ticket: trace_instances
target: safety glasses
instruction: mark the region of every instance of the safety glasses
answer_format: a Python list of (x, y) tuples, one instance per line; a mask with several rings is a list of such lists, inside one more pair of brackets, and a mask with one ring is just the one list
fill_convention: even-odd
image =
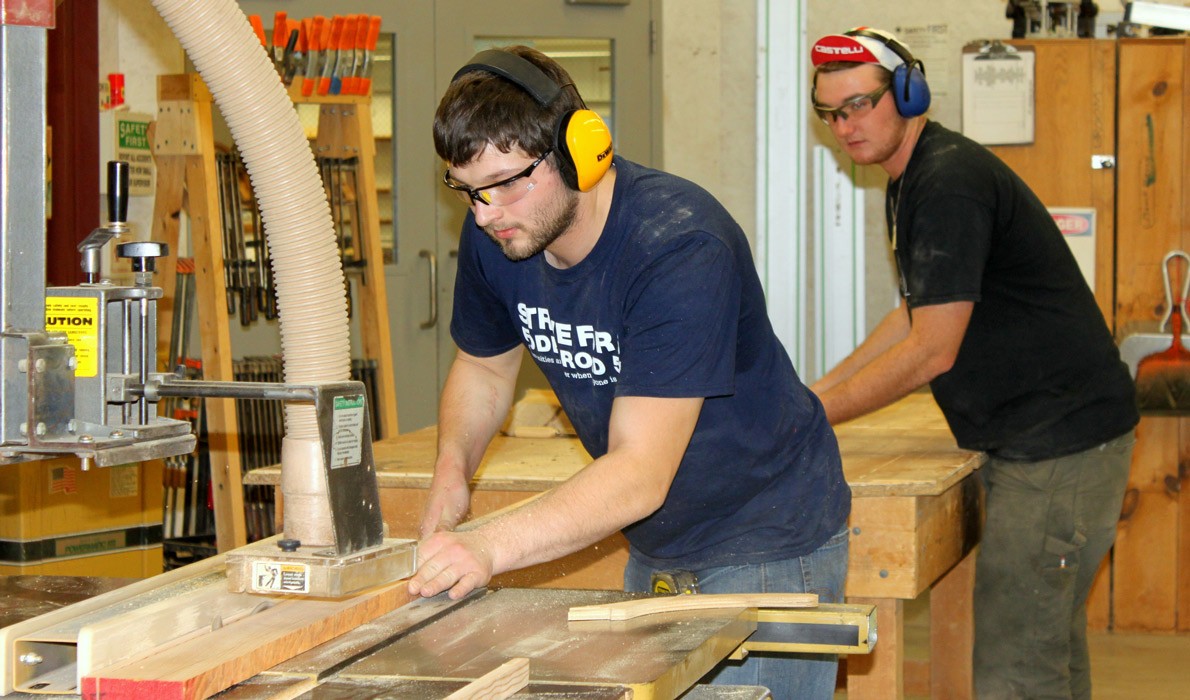
[(873, 92), (855, 97), (837, 107), (830, 108), (814, 103), (814, 110), (818, 117), (828, 126), (841, 119), (845, 121), (853, 117), (862, 117), (871, 112), (885, 93), (892, 87), (886, 84)]
[(469, 205), (508, 206), (520, 200), (536, 187), (536, 181), (531, 178), (535, 170), (553, 150), (549, 149), (520, 172), (497, 182), (477, 188), (472, 188), (452, 178), (448, 169), (444, 172), (443, 183), (457, 194), (463, 202)]

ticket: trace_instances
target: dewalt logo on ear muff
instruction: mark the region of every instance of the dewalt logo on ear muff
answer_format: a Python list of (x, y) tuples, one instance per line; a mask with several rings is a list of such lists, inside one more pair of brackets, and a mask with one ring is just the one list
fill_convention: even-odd
[[(555, 126), (555, 149), (559, 156), (563, 178), (571, 188), (586, 192), (593, 188), (603, 177), (611, 166), (614, 151), (610, 129), (596, 112), (586, 109), (568, 111), (561, 116)], [(559, 85), (530, 61), (504, 50), (494, 49), (480, 52), (454, 74), (452, 82), (461, 76), (474, 71), (484, 71), (496, 74), (514, 83), (532, 96), (539, 105), (546, 108), (560, 95), (564, 86)]]
[(576, 110), (564, 116), (559, 123), (561, 130), (557, 140), (559, 153), (574, 166), (577, 190), (586, 192), (593, 188), (605, 174), (610, 166), (613, 150), (610, 132), (599, 115), (590, 110)]

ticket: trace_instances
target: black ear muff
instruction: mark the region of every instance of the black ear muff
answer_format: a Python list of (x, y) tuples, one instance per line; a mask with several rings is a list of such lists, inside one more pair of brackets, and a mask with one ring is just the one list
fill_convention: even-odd
[[(559, 169), (565, 183), (572, 189), (587, 192), (598, 183), (610, 168), (614, 152), (610, 130), (597, 113), (586, 108), (563, 113), (555, 124), (554, 149), (558, 156)], [(507, 51), (491, 49), (479, 53), (453, 75), (452, 82), (465, 74), (476, 71), (484, 71), (496, 74), (517, 85), (533, 97), (540, 106), (547, 107), (561, 95), (563, 89), (574, 85), (561, 86), (530, 61)]]
[(902, 117), (909, 118), (923, 115), (928, 109), (931, 102), (930, 90), (927, 82), (923, 63), (913, 57), (911, 52), (900, 42), (878, 33), (863, 29), (856, 29), (844, 33), (848, 36), (859, 36), (877, 40), (894, 52), (901, 59), (901, 64), (893, 72), (893, 97), (898, 112)]

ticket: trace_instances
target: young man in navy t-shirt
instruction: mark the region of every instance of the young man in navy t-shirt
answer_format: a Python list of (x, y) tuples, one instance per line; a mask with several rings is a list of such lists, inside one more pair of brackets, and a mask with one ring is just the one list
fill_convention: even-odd
[[(704, 592), (814, 592), (823, 602), (842, 601), (850, 494), (843, 477), (836, 440), (818, 400), (801, 382), (771, 327), (745, 234), (715, 198), (688, 181), (612, 156), (610, 136), (599, 118), (585, 109), (565, 70), (539, 52), (518, 47), (481, 53), (457, 74), (437, 110), (434, 127), (436, 149), (448, 166), (443, 181), (471, 206), (461, 233), (452, 332), (459, 349), (441, 398), (438, 459), (421, 529), (418, 570), (409, 583), (413, 593), (429, 596), (446, 590), (457, 599), (499, 573), (567, 556), (622, 529), (632, 548), (624, 582), (628, 590), (646, 590), (656, 570), (692, 571)], [(511, 405), (517, 373), (526, 348), (545, 374), (594, 462), (543, 497), (473, 529), (459, 524), (469, 509), (468, 483)], [(781, 698), (831, 698), (835, 682), (835, 658), (754, 655), (744, 663), (726, 662), (714, 682), (765, 686)]]

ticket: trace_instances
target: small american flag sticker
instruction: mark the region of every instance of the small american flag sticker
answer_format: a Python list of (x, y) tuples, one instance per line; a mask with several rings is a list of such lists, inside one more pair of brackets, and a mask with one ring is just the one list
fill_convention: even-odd
[(76, 470), (73, 466), (60, 466), (52, 467), (50, 471), (50, 481), (49, 492), (52, 494), (58, 493), (71, 494), (77, 493)]

